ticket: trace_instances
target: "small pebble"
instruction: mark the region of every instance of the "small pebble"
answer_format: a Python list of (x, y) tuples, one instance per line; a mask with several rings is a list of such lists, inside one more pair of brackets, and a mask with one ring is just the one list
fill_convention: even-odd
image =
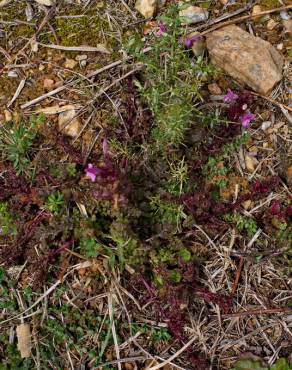
[(267, 130), (272, 124), (272, 122), (270, 121), (264, 121), (261, 126), (262, 131), (263, 130)]
[(282, 19), (287, 21), (288, 20), (291, 18), (289, 14), (285, 11), (284, 10), (280, 12), (280, 16)]
[(83, 55), (77, 55), (75, 58), (76, 61), (82, 61), (87, 60), (88, 56), (85, 54), (81, 54)]
[(279, 43), (277, 46), (277, 50), (283, 50), (283, 43)]
[(46, 67), (42, 64), (40, 64), (38, 69), (40, 70), (38, 71), (43, 71), (45, 68)]
[(55, 81), (53, 79), (45, 78), (43, 82), (43, 86), (45, 90), (49, 90), (52, 89), (55, 83)]
[(5, 121), (8, 122), (12, 121), (12, 115), (10, 111), (8, 110), (4, 110), (4, 113)]
[(247, 155), (246, 154), (245, 159), (246, 169), (251, 173), (253, 173), (255, 169), (255, 158), (251, 157), (253, 156)]
[(209, 92), (214, 95), (220, 95), (222, 94), (222, 90), (221, 89), (218, 85), (219, 84), (213, 83), (211, 84), (209, 84), (208, 87)]
[(268, 30), (272, 30), (279, 24), (276, 22), (272, 19), (270, 19), (267, 24), (267, 28)]
[(78, 62), (73, 59), (70, 59), (66, 58), (66, 60), (64, 64), (64, 67), (68, 69), (73, 69), (77, 66)]
[(7, 75), (9, 76), (7, 77), (13, 78), (17, 78), (18, 76), (17, 72), (12, 70), (13, 71), (9, 71)]

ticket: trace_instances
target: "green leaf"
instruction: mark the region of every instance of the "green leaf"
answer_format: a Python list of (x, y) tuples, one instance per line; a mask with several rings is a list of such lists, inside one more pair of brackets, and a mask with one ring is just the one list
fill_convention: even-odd
[(185, 248), (179, 251), (179, 255), (182, 259), (185, 262), (189, 262), (191, 258), (191, 253)]

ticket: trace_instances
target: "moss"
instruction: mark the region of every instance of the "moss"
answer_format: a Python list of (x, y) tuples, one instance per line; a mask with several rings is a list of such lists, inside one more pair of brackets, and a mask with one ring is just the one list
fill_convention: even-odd
[(261, 6), (263, 10), (267, 10), (275, 8), (278, 8), (279, 6), (279, 1), (277, 0), (261, 0), (260, 5)]
[[(104, 43), (103, 33), (109, 32), (110, 30), (108, 22), (100, 18), (96, 13), (101, 10), (94, 8), (87, 13), (82, 16), (74, 18), (56, 18), (55, 28), (57, 36), (60, 38), (60, 43), (64, 46), (73, 46), (85, 44), (92, 46), (98, 43)], [(116, 43), (115, 39), (107, 34), (106, 42), (109, 47), (114, 47)], [(78, 12), (78, 7), (65, 15), (73, 16), (82, 14), (82, 12)], [(53, 35), (50, 35), (50, 41), (53, 41)]]

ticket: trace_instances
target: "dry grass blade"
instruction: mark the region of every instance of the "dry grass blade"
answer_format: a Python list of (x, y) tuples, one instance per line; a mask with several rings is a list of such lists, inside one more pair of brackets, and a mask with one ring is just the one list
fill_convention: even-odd
[(196, 336), (195, 336), (186, 343), (183, 347), (170, 357), (166, 360), (159, 364), (149, 368), (144, 369), (146, 370), (157, 370), (169, 364), (176, 358), (186, 350), (197, 338)]
[(31, 336), (30, 325), (24, 323), (17, 326), (16, 331), (18, 343), (17, 346), (22, 358), (29, 358), (31, 354), (31, 350), (32, 346)]
[(11, 100), (7, 106), (8, 108), (15, 102), (25, 85), (26, 79), (23, 79), (19, 84), (15, 93)]
[(87, 52), (98, 52), (106, 54), (110, 54), (111, 52), (108, 48), (101, 44), (99, 44), (95, 47), (89, 46), (83, 45), (85, 46), (66, 46), (51, 44), (45, 44), (38, 42), (38, 46), (39, 45), (43, 47), (53, 49), (65, 51)]

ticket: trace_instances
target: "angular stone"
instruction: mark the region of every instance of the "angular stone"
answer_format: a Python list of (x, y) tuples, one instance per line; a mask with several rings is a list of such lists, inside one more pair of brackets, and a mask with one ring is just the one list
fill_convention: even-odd
[(197, 6), (190, 5), (185, 8), (184, 8), (179, 12), (179, 16), (183, 18), (182, 24), (194, 24), (200, 22), (206, 21), (207, 20), (209, 16), (209, 12), (206, 10), (202, 8)]
[(276, 83), (280, 81), (282, 77), (282, 71), (284, 60), (283, 56), (268, 42), (258, 37), (253, 36), (239, 27), (234, 25), (230, 25), (215, 31), (207, 35), (207, 46), (212, 62), (226, 72), (235, 79), (251, 88), (255, 91), (266, 95), (272, 90)]
[(158, 4), (157, 0), (137, 0), (135, 5), (135, 9), (142, 15), (145, 17), (143, 18), (152, 18), (155, 14), (157, 10)]

